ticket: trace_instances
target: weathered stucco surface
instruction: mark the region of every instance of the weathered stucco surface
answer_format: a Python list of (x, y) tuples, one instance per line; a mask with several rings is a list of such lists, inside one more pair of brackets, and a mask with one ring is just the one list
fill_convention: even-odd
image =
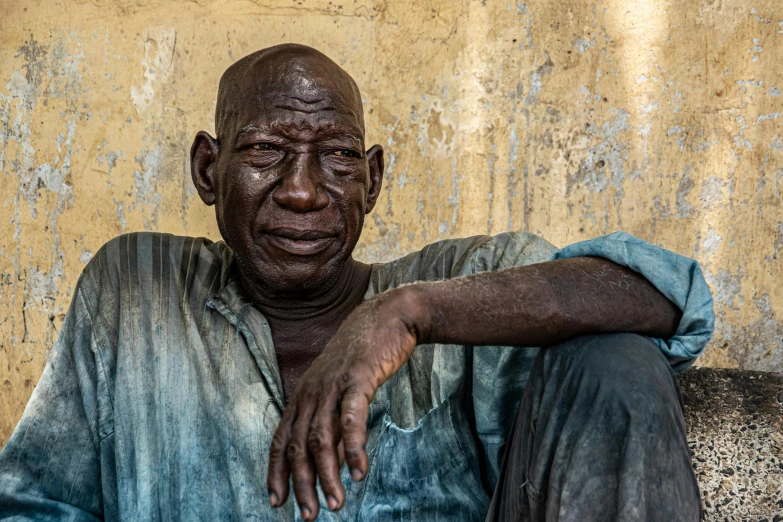
[(100, 245), (119, 233), (147, 229), (218, 238), (211, 210), (203, 206), (190, 185), (187, 154), (192, 137), (200, 129), (212, 130), (218, 76), (232, 62), (255, 49), (290, 40), (321, 48), (355, 76), (364, 94), (370, 143), (379, 142), (387, 149), (386, 180), (379, 206), (370, 219), (358, 252), (364, 260), (387, 260), (440, 238), (522, 229), (537, 233), (560, 245), (622, 229), (701, 261), (716, 297), (717, 333), (701, 365), (783, 371), (783, 285), (774, 284), (782, 269), (783, 221), (780, 202), (783, 177), (783, 10), (777, 0), (740, 1), (614, 0), (592, 4), (583, 1), (427, 0), (55, 0), (44, 2), (0, 0), (0, 298), (0, 445), (7, 439), (36, 383), (66, 311), (80, 271)]

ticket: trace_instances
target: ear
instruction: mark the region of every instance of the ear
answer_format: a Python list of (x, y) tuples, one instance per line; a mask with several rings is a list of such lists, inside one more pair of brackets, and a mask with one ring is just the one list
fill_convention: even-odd
[(383, 150), (381, 146), (376, 144), (369, 149), (366, 154), (369, 166), (369, 190), (367, 196), (365, 212), (368, 214), (373, 210), (381, 190), (384, 171), (384, 163)]
[(204, 131), (199, 131), (195, 138), (190, 151), (191, 174), (194, 185), (199, 195), (204, 203), (209, 206), (213, 205), (216, 199), (215, 170), (215, 163), (217, 159), (219, 148), (217, 140)]

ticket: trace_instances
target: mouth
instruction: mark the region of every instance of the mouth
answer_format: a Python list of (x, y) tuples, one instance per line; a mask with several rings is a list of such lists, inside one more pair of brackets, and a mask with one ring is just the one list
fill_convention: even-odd
[(305, 230), (283, 227), (265, 230), (265, 235), (270, 243), (275, 247), (292, 255), (303, 256), (309, 256), (318, 254), (325, 250), (336, 236), (333, 233), (319, 230)]

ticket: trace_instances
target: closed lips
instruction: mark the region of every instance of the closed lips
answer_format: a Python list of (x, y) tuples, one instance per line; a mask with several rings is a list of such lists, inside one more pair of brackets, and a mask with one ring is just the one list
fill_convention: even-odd
[(306, 241), (311, 240), (316, 240), (328, 238), (334, 236), (334, 234), (328, 232), (316, 230), (302, 230), (290, 228), (280, 227), (268, 230), (268, 234), (272, 235), (295, 240), (302, 240)]
[(276, 228), (268, 230), (266, 234), (271, 244), (275, 247), (289, 254), (305, 256), (318, 254), (327, 248), (331, 240), (335, 238), (334, 234), (323, 231), (315, 230), (302, 230), (286, 228)]

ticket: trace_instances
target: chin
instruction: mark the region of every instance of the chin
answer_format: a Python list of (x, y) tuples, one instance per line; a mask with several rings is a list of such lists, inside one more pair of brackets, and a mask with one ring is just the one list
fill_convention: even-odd
[(313, 259), (305, 259), (292, 257), (285, 259), (276, 259), (272, 262), (255, 262), (245, 263), (239, 257), (237, 260), (246, 274), (252, 274), (252, 278), (255, 283), (264, 288), (272, 294), (284, 295), (309, 294), (317, 294), (332, 287), (339, 278), (344, 262), (336, 257), (327, 258), (325, 262), (318, 263)]

